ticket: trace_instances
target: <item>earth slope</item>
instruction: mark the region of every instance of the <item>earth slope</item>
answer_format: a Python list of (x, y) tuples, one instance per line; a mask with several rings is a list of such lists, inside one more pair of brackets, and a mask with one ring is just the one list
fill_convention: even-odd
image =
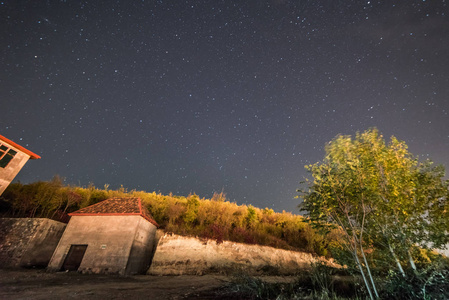
[(147, 273), (151, 275), (201, 275), (213, 273), (229, 274), (242, 271), (249, 274), (258, 275), (292, 275), (308, 269), (311, 263), (319, 261), (324, 261), (328, 264), (338, 266), (329, 261), (327, 261), (323, 258), (315, 257), (308, 253), (299, 252), (277, 249), (271, 247), (255, 245), (250, 245), (226, 241), (219, 243), (213, 240), (203, 240), (192, 237), (186, 237), (173, 234), (165, 234), (161, 231), (158, 231), (159, 242), (150, 268)]

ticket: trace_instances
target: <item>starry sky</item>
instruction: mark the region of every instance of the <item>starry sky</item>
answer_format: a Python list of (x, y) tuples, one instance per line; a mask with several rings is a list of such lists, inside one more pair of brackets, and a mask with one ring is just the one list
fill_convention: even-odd
[(195, 193), (205, 198), (223, 190), (230, 201), (298, 213), (296, 191), (306, 174), (304, 166), (324, 158), (324, 145), (338, 134), (352, 134), (375, 126), (388, 138), (393, 135), (407, 143), (412, 153), (449, 167), (449, 9), (447, 0), (360, 1), (344, 0), (254, 0), (62, 1), (12, 1), (0, 1), (0, 133), (39, 155), (43, 159), (30, 161), (14, 180), (25, 183), (50, 179), (58, 173), (67, 184), (117, 187), (183, 195)]

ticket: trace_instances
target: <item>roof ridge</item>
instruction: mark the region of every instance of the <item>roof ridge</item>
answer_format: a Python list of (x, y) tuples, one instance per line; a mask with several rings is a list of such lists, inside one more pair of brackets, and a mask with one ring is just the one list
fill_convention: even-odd
[(80, 211), (85, 209), (85, 208), (98, 206), (100, 204), (105, 201), (109, 200), (114, 199), (114, 197), (112, 198), (105, 199), (93, 204), (87, 206), (79, 209), (75, 211), (70, 213), (71, 214), (78, 213)]

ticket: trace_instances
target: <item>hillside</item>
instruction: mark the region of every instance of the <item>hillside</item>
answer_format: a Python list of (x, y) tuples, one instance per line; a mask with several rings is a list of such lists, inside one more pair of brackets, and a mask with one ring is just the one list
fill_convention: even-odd
[(223, 274), (235, 274), (239, 272), (256, 275), (294, 275), (304, 271), (310, 269), (312, 263), (322, 262), (334, 267), (340, 267), (332, 262), (320, 257), (316, 257), (309, 253), (277, 249), (271, 247), (256, 245), (250, 245), (226, 241), (218, 244), (216, 241), (200, 239), (192, 237), (185, 237), (174, 234), (168, 234), (159, 229), (158, 234), (158, 242), (157, 249), (153, 258), (148, 274), (153, 275), (201, 275), (218, 273)]
[(195, 194), (186, 196), (164, 195), (154, 192), (128, 191), (122, 187), (118, 190), (110, 190), (106, 185), (102, 190), (91, 185), (87, 187), (69, 186), (63, 185), (57, 177), (50, 181), (43, 181), (27, 184), (15, 183), (10, 185), (0, 198), (0, 214), (5, 217), (44, 217), (68, 223), (69, 218), (68, 213), (112, 197), (139, 197), (163, 230), (185, 236), (196, 236), (201, 238), (214, 240), (218, 243), (225, 241), (263, 245), (288, 250), (294, 250), (330, 257), (329, 249), (338, 244), (337, 240), (330, 235), (325, 239), (314, 231), (303, 217), (286, 212), (279, 213), (267, 208), (262, 209), (248, 205), (240, 205), (227, 201), (223, 193), (216, 194), (210, 199), (201, 198)]

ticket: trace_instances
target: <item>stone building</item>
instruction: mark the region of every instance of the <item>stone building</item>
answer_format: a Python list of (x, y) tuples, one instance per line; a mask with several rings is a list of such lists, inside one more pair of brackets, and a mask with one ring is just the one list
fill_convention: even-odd
[(49, 271), (75, 270), (84, 273), (98, 273), (128, 275), (135, 274), (144, 274), (148, 269), (153, 255), (155, 244), (155, 235), (158, 225), (153, 219), (146, 208), (142, 206), (140, 198), (111, 198), (69, 214), (71, 218), (63, 235), (52, 257), (48, 266)]
[(38, 159), (42, 157), (21, 146), (1, 135), (0, 136), (0, 196), (25, 164), (29, 159)]

